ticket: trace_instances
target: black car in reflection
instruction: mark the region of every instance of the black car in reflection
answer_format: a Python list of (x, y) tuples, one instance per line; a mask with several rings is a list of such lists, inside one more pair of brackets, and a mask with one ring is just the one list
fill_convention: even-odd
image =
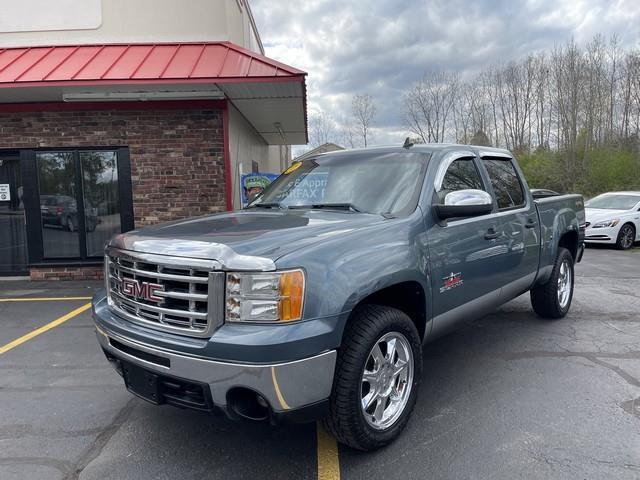
[[(77, 203), (74, 198), (64, 195), (40, 195), (40, 206), (43, 225), (55, 226), (59, 226), (66, 229), (71, 232), (76, 231), (79, 225)], [(98, 223), (97, 211), (85, 199), (85, 212), (86, 210), (85, 220), (86, 230), (93, 233)]]

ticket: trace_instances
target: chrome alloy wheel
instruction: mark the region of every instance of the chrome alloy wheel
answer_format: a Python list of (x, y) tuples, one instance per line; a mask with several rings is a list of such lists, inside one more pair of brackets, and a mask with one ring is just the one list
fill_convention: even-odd
[(369, 353), (361, 379), (361, 408), (365, 419), (370, 426), (378, 430), (386, 429), (395, 423), (402, 414), (406, 406), (410, 396), (413, 383), (414, 369), (414, 362), (413, 353), (408, 340), (403, 334), (396, 332), (389, 332), (382, 336), (375, 344)]
[(566, 258), (560, 266), (560, 270), (558, 278), (557, 289), (558, 302), (561, 309), (565, 309), (569, 302), (571, 294), (573, 280), (572, 275), (571, 267), (568, 260)]
[(621, 237), (620, 241), (622, 248), (626, 249), (630, 248), (633, 244), (635, 239), (634, 231), (632, 227), (628, 225), (624, 225), (620, 233)]

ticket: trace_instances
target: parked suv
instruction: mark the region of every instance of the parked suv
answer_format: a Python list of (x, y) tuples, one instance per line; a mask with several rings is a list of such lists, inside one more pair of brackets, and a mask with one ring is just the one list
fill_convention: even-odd
[(205, 411), (222, 410), (230, 417), (272, 421), (324, 419), (325, 426), (340, 442), (361, 450), (376, 449), (394, 440), (408, 422), (418, 394), (422, 370), (422, 345), (530, 290), (533, 310), (543, 318), (560, 319), (570, 310), (574, 285), (574, 266), (583, 253), (584, 200), (578, 195), (555, 196), (534, 201), (513, 155), (506, 150), (456, 145), (422, 145), (333, 152), (293, 164), (244, 210), (183, 220), (117, 235), (107, 247), (105, 261), (106, 290), (95, 295), (92, 311), (100, 344), (132, 393), (156, 404), (171, 404)]

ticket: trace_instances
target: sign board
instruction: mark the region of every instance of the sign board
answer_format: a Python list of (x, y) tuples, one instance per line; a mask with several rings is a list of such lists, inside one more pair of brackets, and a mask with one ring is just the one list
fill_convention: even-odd
[(22, 0), (18, 2), (2, 1), (0, 8), (0, 32), (6, 33), (11, 32), (38, 32), (84, 30), (93, 30), (99, 28), (102, 23), (102, 0)]
[(10, 196), (10, 185), (8, 184), (0, 184), (0, 201), (10, 201), (11, 197)]
[(241, 175), (242, 197), (242, 204), (245, 206), (265, 189), (272, 181), (276, 179), (279, 175), (270, 173), (251, 173)]

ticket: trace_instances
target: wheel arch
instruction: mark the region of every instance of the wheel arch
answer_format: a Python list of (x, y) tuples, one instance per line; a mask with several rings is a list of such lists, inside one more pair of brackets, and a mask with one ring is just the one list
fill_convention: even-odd
[[(568, 250), (571, 254), (575, 263), (577, 256), (579, 244), (579, 238), (578, 233), (574, 230), (569, 230), (562, 235), (559, 240), (558, 244), (558, 248), (562, 247)], [(556, 253), (557, 256), (557, 250)]]
[(427, 333), (429, 315), (427, 298), (428, 294), (427, 290), (423, 284), (416, 280), (404, 280), (384, 286), (369, 292), (355, 303), (348, 320), (349, 321), (357, 307), (363, 305), (380, 305), (398, 309), (407, 315), (413, 322), (422, 341)]

